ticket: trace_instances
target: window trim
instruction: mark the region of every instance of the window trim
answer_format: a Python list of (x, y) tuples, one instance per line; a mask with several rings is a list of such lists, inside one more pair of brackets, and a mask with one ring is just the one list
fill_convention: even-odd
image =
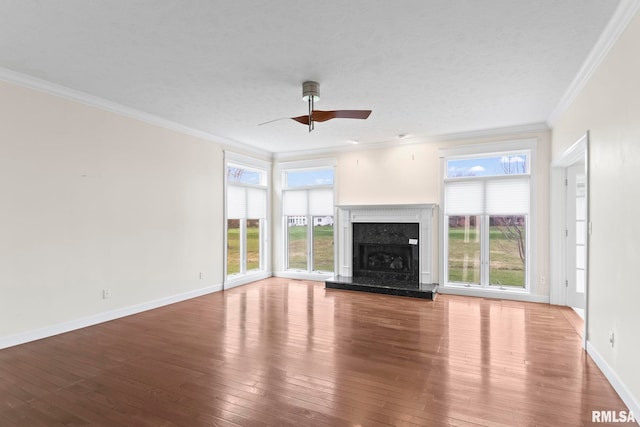
[[(223, 268), (223, 288), (227, 289), (271, 276), (271, 231), (270, 227), (271, 219), (271, 162), (228, 151), (224, 151), (223, 181), (224, 185), (223, 204), (224, 229), (223, 236), (223, 253), (224, 257)], [(266, 190), (266, 215), (260, 226), (260, 257), (261, 269), (242, 271), (229, 276), (228, 271), (228, 189), (230, 185), (246, 188), (257, 188)], [(253, 171), (264, 172), (264, 184), (255, 184), (228, 181), (228, 166), (245, 168)], [(241, 235), (240, 241), (246, 240), (246, 233), (242, 234), (242, 229), (246, 227), (245, 220), (240, 220)], [(243, 257), (241, 251), (241, 263)]]
[[(440, 212), (440, 254), (440, 282), (444, 290), (464, 290), (465, 292), (483, 294), (487, 293), (512, 294), (533, 294), (536, 284), (534, 279), (537, 265), (536, 252), (537, 239), (536, 204), (535, 200), (536, 190), (536, 162), (537, 138), (483, 143), (450, 147), (439, 149), (441, 176), (440, 198), (442, 205)], [(469, 286), (463, 283), (448, 283), (448, 240), (446, 236), (448, 229), (445, 201), (445, 187), (447, 181), (458, 181), (462, 179), (474, 180), (474, 177), (447, 177), (447, 159), (482, 158), (506, 154), (528, 153), (528, 174), (518, 174), (513, 176), (529, 176), (529, 212), (527, 216), (527, 255), (528, 261), (525, 266), (525, 288), (503, 288), (486, 283), (479, 286)], [(496, 175), (495, 176), (477, 177), (477, 179), (495, 179)], [(480, 215), (482, 221), (483, 215)]]
[[(309, 160), (282, 162), (277, 164), (276, 170), (279, 176), (280, 182), (280, 203), (279, 210), (281, 218), (282, 230), (282, 245), (281, 249), (282, 267), (282, 275), (289, 277), (312, 279), (318, 280), (318, 276), (324, 279), (333, 276), (336, 269), (337, 249), (335, 243), (337, 240), (337, 230), (335, 226), (336, 212), (336, 199), (337, 177), (336, 171), (337, 161), (333, 158), (322, 158)], [(287, 218), (284, 214), (283, 204), (285, 191), (313, 190), (314, 189), (331, 189), (333, 192), (333, 208), (334, 228), (333, 232), (334, 248), (334, 271), (321, 271), (313, 270), (313, 221), (314, 215), (310, 214), (305, 215), (307, 223), (307, 270), (293, 269), (289, 269), (288, 244), (288, 229)], [(333, 184), (324, 184), (300, 186), (295, 186), (291, 187), (287, 186), (286, 172), (321, 170), (327, 169), (334, 169)]]

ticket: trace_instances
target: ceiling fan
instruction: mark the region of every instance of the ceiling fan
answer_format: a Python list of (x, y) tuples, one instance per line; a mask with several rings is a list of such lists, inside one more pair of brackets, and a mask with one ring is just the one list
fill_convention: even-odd
[[(367, 119), (371, 113), (371, 110), (330, 110), (326, 111), (314, 109), (314, 103), (319, 100), (319, 83), (312, 81), (305, 81), (302, 86), (303, 97), (302, 99), (308, 103), (308, 114), (302, 116), (287, 118), (283, 118), (286, 119), (291, 119), (308, 126), (310, 133), (314, 128), (314, 122), (322, 122), (336, 118)], [(262, 125), (283, 119), (277, 119), (259, 124)]]

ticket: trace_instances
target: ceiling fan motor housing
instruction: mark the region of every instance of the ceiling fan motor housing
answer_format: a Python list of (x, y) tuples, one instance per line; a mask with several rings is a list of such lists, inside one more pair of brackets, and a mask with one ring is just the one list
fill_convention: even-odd
[(311, 81), (304, 82), (302, 87), (303, 91), (303, 95), (302, 100), (307, 101), (310, 99), (316, 103), (319, 99), (319, 82)]

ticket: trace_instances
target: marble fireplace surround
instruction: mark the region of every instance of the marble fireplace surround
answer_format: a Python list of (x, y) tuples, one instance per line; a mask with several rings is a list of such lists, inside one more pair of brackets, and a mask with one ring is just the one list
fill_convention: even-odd
[(419, 249), (419, 270), (418, 275), (420, 283), (427, 284), (433, 283), (433, 257), (434, 253), (433, 242), (433, 224), (436, 208), (436, 204), (414, 204), (410, 205), (337, 205), (337, 261), (338, 275), (344, 277), (353, 277), (353, 223), (417, 223), (419, 227), (418, 245)]

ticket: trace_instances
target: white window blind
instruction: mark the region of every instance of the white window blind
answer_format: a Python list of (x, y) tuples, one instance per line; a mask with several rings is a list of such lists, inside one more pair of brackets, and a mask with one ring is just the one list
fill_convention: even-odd
[(529, 192), (529, 177), (494, 180), (490, 180), (486, 182), (486, 207), (485, 212), (490, 215), (517, 214), (525, 214), (529, 212), (530, 195)]
[(528, 176), (520, 176), (511, 178), (497, 178), (465, 180), (453, 180), (445, 182), (445, 215), (479, 215), (483, 214), (498, 215), (525, 214), (529, 213), (530, 195), (529, 191), (530, 185)]
[(307, 214), (308, 206), (308, 190), (297, 190), (293, 191), (289, 190), (283, 192), (283, 214), (286, 216), (303, 216)]
[(227, 190), (227, 217), (230, 219), (237, 219), (246, 218), (246, 191), (244, 187), (228, 185)]
[(228, 185), (227, 190), (227, 219), (264, 219), (267, 215), (267, 189), (246, 187), (233, 185)]
[(322, 216), (333, 215), (333, 189), (322, 188), (316, 189), (294, 190), (286, 190), (283, 194), (283, 215), (288, 216), (303, 216), (307, 215), (318, 216)]
[(266, 189), (258, 188), (247, 188), (247, 219), (265, 219), (267, 215), (267, 193)]
[(315, 189), (313, 190), (309, 190), (309, 214), (315, 216), (322, 216), (333, 215), (333, 189)]
[(450, 215), (462, 214), (469, 215), (478, 215), (483, 213), (484, 203), (484, 186), (482, 181), (453, 181), (445, 183), (445, 214)]

